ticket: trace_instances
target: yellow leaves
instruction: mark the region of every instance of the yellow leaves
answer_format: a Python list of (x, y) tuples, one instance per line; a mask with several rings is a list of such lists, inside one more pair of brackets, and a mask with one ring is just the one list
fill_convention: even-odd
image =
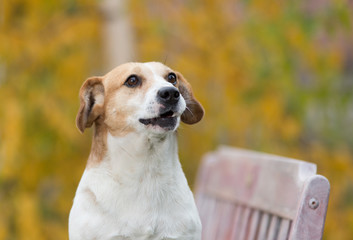
[(281, 99), (275, 92), (273, 93), (269, 93), (259, 100), (260, 102), (260, 112), (259, 117), (262, 118), (267, 128), (268, 127), (274, 129), (281, 125), (282, 120), (283, 112), (282, 114), (283, 107)]
[(68, 230), (66, 225), (60, 225), (56, 223), (52, 222), (47, 222), (43, 227), (44, 236), (46, 236), (42, 239), (59, 239), (57, 240), (63, 239), (67, 239), (68, 237)]
[(9, 239), (11, 235), (10, 228), (11, 224), (10, 220), (13, 213), (13, 208), (12, 210), (11, 206), (13, 202), (5, 201), (5, 200), (4, 196), (1, 196), (0, 199), (1, 200), (0, 209), (1, 213), (0, 218), (0, 239)]
[(38, 102), (39, 103), (45, 101), (46, 101), (46, 104), (42, 105), (43, 107), (42, 109), (44, 116), (47, 120), (48, 121), (48, 125), (52, 126), (52, 128), (57, 130), (60, 135), (64, 138), (66, 138), (70, 140), (77, 138), (78, 134), (76, 130), (76, 128), (74, 124), (75, 123), (74, 119), (69, 119), (67, 115), (62, 110), (59, 104), (52, 99), (46, 97), (48, 96), (38, 94), (36, 97)]
[(306, 40), (305, 42), (303, 31), (298, 24), (294, 23), (290, 23), (286, 32), (287, 38), (290, 44), (297, 48), (299, 48), (304, 44), (306, 44)]
[(298, 139), (298, 138), (300, 135), (302, 127), (298, 121), (292, 117), (286, 116), (288, 117), (284, 118), (281, 130), (282, 137), (286, 140), (293, 140)]
[(259, 14), (268, 18), (272, 18), (274, 19), (278, 18), (278, 15), (280, 15), (283, 8), (282, 4), (285, 4), (281, 1), (273, 1), (269, 2), (265, 0), (254, 0), (256, 1), (252, 1), (252, 6), (258, 13)]
[(8, 239), (8, 226), (7, 219), (3, 217), (0, 217), (0, 239)]
[(5, 98), (7, 102), (0, 111), (0, 116), (3, 116), (1, 123), (0, 130), (0, 155), (1, 163), (0, 174), (7, 178), (11, 178), (16, 171), (14, 170), (17, 168), (17, 164), (16, 160), (19, 155), (19, 151), (20, 145), (23, 140), (22, 135), (23, 128), (22, 123), (23, 119), (21, 105), (19, 101), (11, 94), (6, 94)]
[(258, 121), (264, 125), (263, 133), (268, 137), (275, 138), (273, 139), (279, 138), (289, 142), (294, 141), (299, 137), (302, 130), (299, 122), (294, 117), (289, 115), (284, 112), (285, 108), (282, 95), (277, 93), (274, 88), (272, 93), (270, 92), (258, 100), (258, 111), (257, 115)]
[(18, 235), (17, 239), (22, 240), (44, 240), (43, 234), (41, 232), (41, 222), (39, 218), (38, 203), (38, 199), (34, 198), (34, 196), (30, 194), (26, 193), (20, 193), (15, 200), (16, 214), (17, 215), (15, 219), (16, 229)]
[(350, 176), (353, 176), (353, 164), (351, 160), (352, 158), (351, 153), (348, 149), (344, 148), (340, 147), (342, 148), (335, 149), (337, 150), (334, 152), (332, 160), (335, 164), (334, 163), (335, 171), (345, 173), (343, 172), (348, 172)]
[[(79, 2), (73, 1), (13, 0), (0, 2), (0, 69), (5, 71), (5, 77), (0, 80), (0, 213), (0, 239), (67, 239), (67, 218), (76, 186), (77, 180), (76, 171), (81, 173), (90, 141), (82, 138), (82, 142), (77, 141), (79, 134), (75, 126), (75, 112), (78, 105), (78, 94), (79, 88), (85, 78), (96, 73), (100, 66), (101, 58), (100, 53), (101, 21), (97, 4), (90, 1), (83, 0)], [(53, 187), (49, 179), (61, 179), (57, 187), (59, 197), (53, 197), (52, 203), (46, 203), (46, 195), (37, 195), (43, 182), (49, 184), (49, 189)]]

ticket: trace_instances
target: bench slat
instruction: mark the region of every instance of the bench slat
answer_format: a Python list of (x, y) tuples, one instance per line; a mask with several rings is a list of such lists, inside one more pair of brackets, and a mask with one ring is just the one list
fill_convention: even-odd
[(241, 206), (237, 205), (235, 205), (235, 209), (234, 214), (235, 214), (234, 216), (232, 225), (233, 227), (230, 239), (234, 239), (236, 240), (236, 237), (238, 233), (239, 229), (240, 222), (242, 221), (242, 216), (243, 208)]
[(267, 239), (270, 240), (276, 240), (278, 234), (279, 226), (281, 219), (277, 216), (272, 216), (269, 228), (268, 236)]
[(266, 213), (262, 213), (262, 214), (260, 222), (260, 226), (257, 240), (266, 240), (266, 237), (268, 230), (270, 219), (270, 214)]
[(251, 217), (249, 230), (249, 234), (247, 239), (250, 240), (255, 240), (257, 236), (258, 231), (259, 231), (260, 216), (260, 211), (256, 210), (253, 210), (252, 213)]
[(233, 226), (234, 213), (235, 209), (235, 205), (227, 202), (222, 202), (222, 207), (221, 205), (220, 212), (222, 213), (220, 223), (218, 226), (217, 237), (214, 239), (224, 240), (231, 239), (231, 237)]
[(243, 213), (242, 218), (240, 222), (241, 224), (239, 228), (238, 234), (236, 239), (245, 239), (246, 236), (248, 232), (248, 228), (250, 220), (251, 209), (246, 207), (243, 207)]
[(290, 227), (291, 223), (291, 221), (287, 219), (282, 219), (279, 231), (278, 238), (276, 239), (281, 240), (287, 240), (289, 236)]

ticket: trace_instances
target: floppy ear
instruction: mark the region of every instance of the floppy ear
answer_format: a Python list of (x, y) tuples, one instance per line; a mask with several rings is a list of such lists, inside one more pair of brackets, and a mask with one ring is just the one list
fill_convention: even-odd
[(179, 86), (178, 87), (181, 94), (185, 100), (186, 102), (186, 109), (181, 116), (181, 119), (184, 123), (189, 124), (194, 124), (200, 121), (202, 118), (204, 114), (204, 110), (202, 106), (195, 98), (193, 94), (191, 86), (182, 75), (183, 74), (177, 73), (178, 78), (179, 82)]
[(80, 99), (80, 107), (76, 119), (76, 124), (81, 133), (84, 133), (85, 128), (93, 126), (92, 125), (94, 121), (103, 114), (104, 110), (104, 88), (101, 77), (91, 77), (86, 80), (81, 87), (79, 95)]

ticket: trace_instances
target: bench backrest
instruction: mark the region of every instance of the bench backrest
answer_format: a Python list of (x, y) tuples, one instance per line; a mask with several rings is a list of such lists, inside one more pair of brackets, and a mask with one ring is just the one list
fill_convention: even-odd
[(278, 240), (291, 239), (310, 240), (321, 239), (325, 220), (330, 186), (326, 178), (316, 174), (316, 165), (302, 161), (266, 154), (226, 147), (222, 147), (216, 151), (205, 156), (197, 178), (195, 195), (203, 227), (203, 240), (246, 240), (274, 239)]

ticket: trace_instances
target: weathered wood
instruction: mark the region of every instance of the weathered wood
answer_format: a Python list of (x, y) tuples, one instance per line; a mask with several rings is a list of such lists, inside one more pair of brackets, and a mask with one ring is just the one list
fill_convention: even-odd
[(230, 240), (231, 239), (236, 239), (237, 234), (238, 234), (240, 223), (242, 220), (242, 216), (243, 210), (242, 206), (236, 205), (235, 208), (235, 213), (232, 225), (233, 227), (231, 234)]
[(223, 202), (223, 205), (221, 209), (220, 210), (222, 213), (221, 219), (219, 223), (215, 223), (218, 224), (218, 229), (217, 238), (214, 239), (221, 239), (219, 240), (226, 239), (231, 239), (231, 237), (233, 226), (234, 215), (236, 206), (233, 204), (227, 202)]
[[(226, 240), (230, 239), (239, 240), (289, 240), (321, 239), (322, 235), (326, 212), (329, 192), (329, 184), (326, 178), (316, 175), (316, 165), (302, 161), (266, 154), (226, 147), (221, 147), (218, 151), (206, 155), (200, 168), (196, 184), (196, 201), (200, 211), (201, 220), (203, 224), (203, 240)], [(316, 207), (316, 200), (319, 204)]]
[(269, 226), (267, 239), (269, 240), (273, 240), (277, 239), (278, 232), (279, 228), (279, 223), (280, 225), (281, 218), (280, 218), (277, 216), (272, 216), (271, 221)]
[[(232, 148), (222, 147), (216, 153), (207, 155), (205, 161), (208, 169), (204, 172), (206, 176), (200, 176), (201, 181), (197, 184), (202, 192), (233, 202), (237, 202), (252, 207), (265, 210), (273, 214), (286, 218), (293, 219), (296, 214), (297, 205), (303, 186), (304, 181), (309, 177), (315, 175), (316, 169), (316, 165), (287, 158), (243, 150), (234, 149)], [(272, 179), (270, 185), (268, 179)], [(208, 173), (212, 170), (212, 174)]]
[(311, 240), (321, 239), (324, 227), (325, 220), (327, 208), (330, 186), (328, 181), (325, 177), (318, 175), (311, 177), (308, 179), (301, 197), (301, 200), (299, 204), (299, 208), (295, 219), (293, 225), (292, 233), (290, 239)]
[(238, 222), (240, 223), (238, 229), (238, 234), (237, 234), (235, 239), (245, 239), (248, 232), (248, 228), (250, 220), (251, 209), (247, 207), (243, 207), (243, 211), (242, 213), (241, 220)]
[(266, 213), (263, 213), (261, 217), (261, 219), (259, 229), (258, 235), (257, 239), (260, 240), (265, 240), (267, 235), (268, 230), (270, 221), (270, 214)]
[(209, 207), (209, 214), (207, 217), (207, 225), (205, 225), (206, 229), (206, 231), (202, 239), (207, 240), (211, 240), (216, 239), (216, 237), (218, 226), (220, 220), (219, 215), (219, 210), (220, 204), (216, 199), (212, 199), (212, 200)]
[(291, 220), (286, 219), (282, 219), (279, 231), (278, 238), (276, 239), (281, 240), (287, 240), (289, 238), (289, 234), (291, 225)]
[(260, 220), (260, 211), (258, 210), (253, 210), (252, 214), (251, 215), (249, 230), (248, 235), (248, 240), (255, 240), (257, 236), (256, 236), (258, 231)]

